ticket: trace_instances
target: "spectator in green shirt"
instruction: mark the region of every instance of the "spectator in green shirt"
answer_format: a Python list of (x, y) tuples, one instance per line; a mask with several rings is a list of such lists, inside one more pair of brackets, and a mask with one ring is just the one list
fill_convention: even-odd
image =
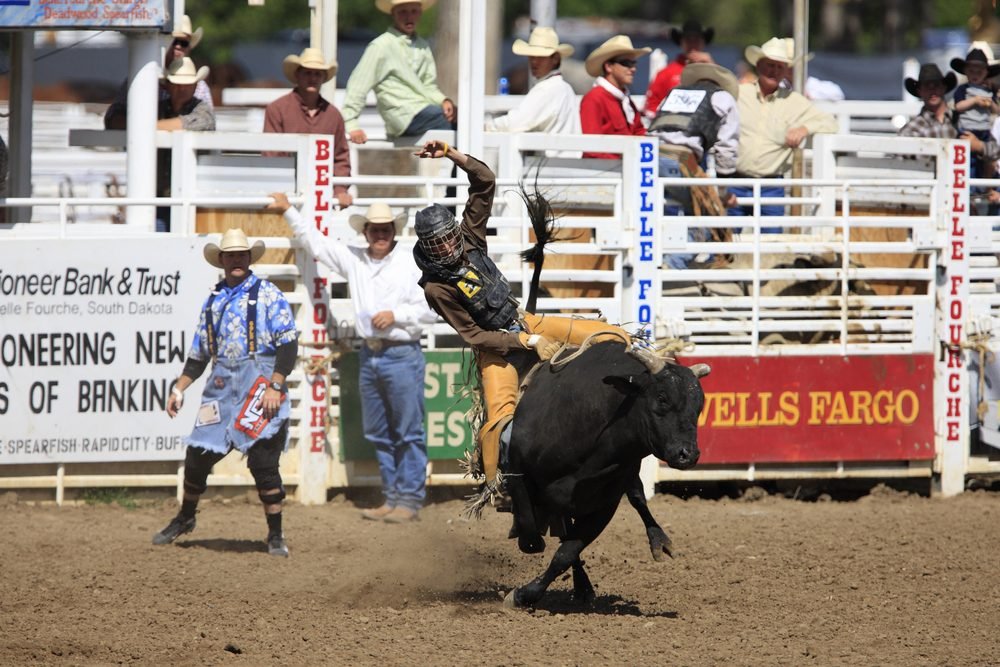
[(347, 83), (342, 113), (350, 140), (360, 145), (367, 141), (367, 136), (358, 121), (369, 91), (375, 90), (378, 110), (385, 124), (387, 135), (391, 138), (402, 136), (419, 136), (432, 129), (455, 129), (456, 109), (454, 103), (441, 92), (436, 83), (436, 66), (428, 42), (416, 34), (417, 24), (424, 10), (433, 5), (437, 0), (375, 0), (376, 8), (392, 16), (393, 25), (369, 44)]

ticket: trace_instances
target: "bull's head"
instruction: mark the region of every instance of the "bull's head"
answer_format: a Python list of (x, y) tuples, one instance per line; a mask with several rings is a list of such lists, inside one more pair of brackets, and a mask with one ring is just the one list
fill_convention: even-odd
[(628, 410), (629, 435), (641, 439), (653, 454), (675, 469), (687, 469), (695, 466), (700, 455), (697, 444), (697, 424), (704, 402), (704, 395), (698, 379), (711, 372), (708, 364), (698, 364), (689, 368), (672, 363), (648, 351), (639, 349), (629, 353), (640, 360), (649, 372), (626, 376), (608, 376), (603, 381), (613, 386), (633, 401)]

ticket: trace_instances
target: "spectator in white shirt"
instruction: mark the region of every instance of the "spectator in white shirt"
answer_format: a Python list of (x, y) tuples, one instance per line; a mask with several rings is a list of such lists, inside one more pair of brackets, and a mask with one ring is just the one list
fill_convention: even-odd
[(575, 49), (569, 44), (561, 44), (555, 31), (548, 27), (536, 27), (530, 34), (528, 42), (519, 39), (514, 42), (512, 49), (514, 54), (528, 57), (530, 72), (537, 82), (524, 98), (519, 106), (505, 115), (485, 122), (487, 131), (510, 132), (536, 132), (552, 134), (580, 134), (579, 106), (573, 88), (563, 79), (560, 69), (562, 58), (571, 56)]
[(354, 247), (324, 236), (290, 204), (285, 194), (273, 193), (274, 203), (267, 208), (281, 211), (295, 235), (312, 256), (347, 280), (355, 313), (355, 329), (363, 342), (360, 353), (360, 386), (364, 435), (374, 448), (380, 469), (385, 502), (379, 508), (362, 511), (363, 518), (390, 523), (415, 521), (425, 499), (427, 453), (424, 426), (424, 397), (425, 361), (420, 342), (423, 327), (437, 319), (430, 309), (418, 281), (422, 274), (416, 265), (411, 248), (399, 246), (395, 237), (406, 225), (406, 214), (394, 215), (387, 204), (373, 203), (364, 215), (352, 215), (349, 219), (350, 226), (365, 238), (367, 247)]

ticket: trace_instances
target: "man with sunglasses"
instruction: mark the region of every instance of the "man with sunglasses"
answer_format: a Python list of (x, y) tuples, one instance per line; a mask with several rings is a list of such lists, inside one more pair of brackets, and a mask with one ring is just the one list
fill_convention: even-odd
[[(641, 136), (646, 134), (641, 114), (629, 95), (629, 88), (633, 82), (638, 58), (651, 52), (650, 47), (634, 48), (629, 37), (622, 35), (616, 35), (605, 42), (591, 53), (585, 61), (585, 68), (589, 75), (595, 77), (594, 87), (582, 98), (580, 111), (582, 132), (586, 134), (611, 134)], [(619, 154), (600, 153), (584, 153), (583, 158), (621, 159)]]

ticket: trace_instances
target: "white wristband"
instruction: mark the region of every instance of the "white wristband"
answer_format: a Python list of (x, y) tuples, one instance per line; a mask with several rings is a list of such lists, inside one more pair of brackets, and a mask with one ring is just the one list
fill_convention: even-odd
[(527, 344), (528, 346), (533, 348), (537, 346), (538, 343), (541, 338), (541, 336), (537, 334), (532, 334), (528, 337)]
[(183, 402), (184, 396), (183, 392), (175, 386), (171, 389), (171, 394), (175, 397), (178, 402)]

